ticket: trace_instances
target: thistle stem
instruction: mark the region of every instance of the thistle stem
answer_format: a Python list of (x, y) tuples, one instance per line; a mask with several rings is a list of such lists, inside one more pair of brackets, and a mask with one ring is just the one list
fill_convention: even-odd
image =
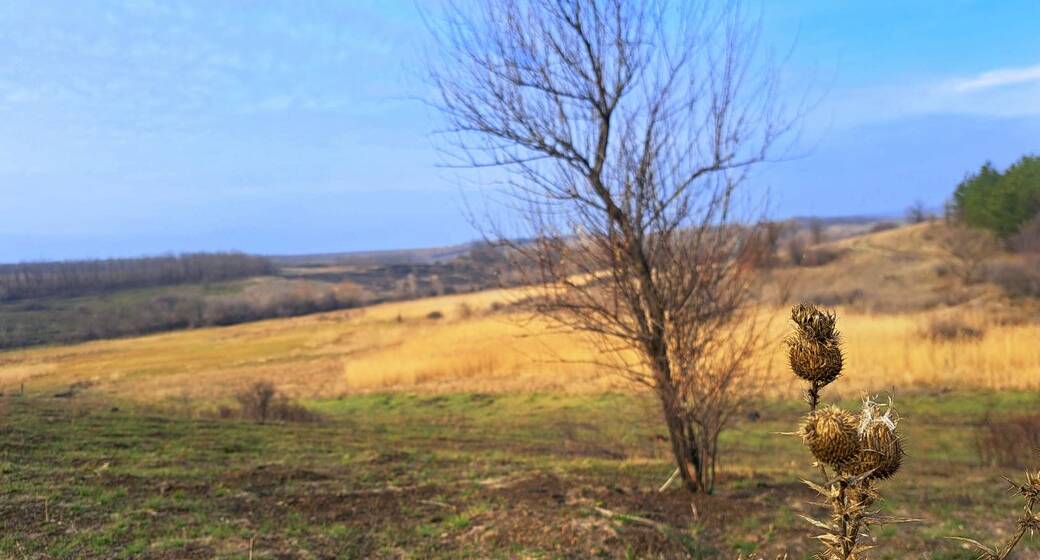
[(1000, 560), (1005, 560), (1013, 549), (1014, 549), (1023, 537), (1027, 529), (1025, 526), (1022, 526), (1002, 550), (997, 558)]
[(864, 522), (863, 509), (864, 503), (859, 500), (853, 501), (848, 491), (857, 485), (851, 485), (845, 480), (839, 480), (837, 484), (837, 491), (832, 501), (832, 506), (838, 526), (838, 531), (840, 539), (840, 559), (845, 560), (856, 558), (856, 550), (861, 528)]
[(807, 399), (809, 403), (811, 412), (815, 412), (817, 410), (819, 402), (819, 393), (821, 386), (818, 382), (811, 382), (810, 388), (807, 393)]
[[(821, 387), (820, 383), (814, 381), (810, 383), (810, 387), (807, 391), (806, 396), (807, 401), (810, 407), (810, 413), (814, 413), (817, 409), (819, 404), (819, 394)], [(819, 467), (825, 484), (829, 479), (829, 477), (825, 466), (822, 462), (818, 462)]]
[(1022, 539), (1029, 528), (1028, 521), (1033, 518), (1033, 512), (1034, 500), (1030, 499), (1027, 503), (1022, 521), (1019, 525), (1019, 529), (1016, 533), (1000, 552), (997, 556), (998, 560), (1005, 560)]

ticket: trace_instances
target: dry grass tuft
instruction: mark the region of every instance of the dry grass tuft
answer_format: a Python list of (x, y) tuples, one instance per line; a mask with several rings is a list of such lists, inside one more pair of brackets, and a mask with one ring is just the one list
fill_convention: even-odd
[(969, 341), (975, 341), (983, 338), (985, 334), (985, 330), (970, 324), (958, 318), (947, 317), (933, 319), (923, 331), (922, 336), (933, 341), (956, 341), (960, 340)]

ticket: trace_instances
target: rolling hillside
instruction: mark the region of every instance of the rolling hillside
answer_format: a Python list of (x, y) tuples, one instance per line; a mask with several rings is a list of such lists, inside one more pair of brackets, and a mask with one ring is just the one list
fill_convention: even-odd
[[(208, 326), (237, 324), (270, 318), (299, 316), (317, 312), (358, 307), (380, 302), (406, 300), (442, 294), (463, 293), (499, 286), (501, 281), (508, 282), (496, 251), (484, 251), (475, 259), (472, 245), (419, 250), (266, 258), (233, 253), (108, 260), (0, 265), (0, 310), (0, 350), (105, 339)], [(176, 260), (230, 260), (232, 274), (180, 278), (162, 267), (183, 272)], [(263, 265), (247, 269), (235, 260), (251, 260)], [(97, 269), (96, 278), (87, 274)]]
[[(493, 290), (473, 294), (446, 296), (218, 328), (211, 328), (0, 354), (0, 386), (9, 391), (24, 384), (29, 391), (56, 391), (76, 383), (115, 397), (149, 401), (176, 400), (209, 401), (225, 399), (250, 382), (268, 379), (290, 395), (307, 399), (384, 391), (597, 392), (629, 389), (617, 378), (582, 362), (594, 352), (578, 335), (550, 332), (540, 320), (510, 312), (508, 305), (520, 292)], [(794, 299), (809, 299), (839, 306), (848, 343), (849, 368), (844, 389), (852, 393), (865, 389), (929, 387), (1040, 388), (1040, 325), (1027, 319), (1035, 303), (1007, 303), (996, 287), (983, 284), (960, 289), (933, 272), (940, 260), (929, 241), (928, 226), (921, 225), (840, 240), (828, 246), (840, 255), (826, 266), (777, 269), (778, 283), (790, 285)], [(782, 373), (784, 368), (779, 343), (774, 353), (763, 356), (759, 369), (776, 394), (790, 395), (795, 389)], [(977, 338), (936, 339), (925, 335), (932, 321), (951, 317), (983, 333)], [(777, 342), (786, 330), (786, 304), (764, 308)], [(843, 293), (857, 294), (846, 299), (834, 298)]]

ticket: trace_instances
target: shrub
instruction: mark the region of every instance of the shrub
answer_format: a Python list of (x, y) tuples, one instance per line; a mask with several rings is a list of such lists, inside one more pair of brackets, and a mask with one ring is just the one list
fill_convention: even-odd
[(843, 305), (853, 305), (863, 300), (866, 294), (863, 289), (858, 288), (842, 291), (827, 291), (806, 293), (804, 299), (825, 307), (833, 307)]
[(430, 320), (438, 320), (443, 319), (444, 315), (440, 310), (436, 310), (429, 312), (425, 317)]
[(989, 281), (999, 286), (1008, 295), (1014, 297), (1040, 297), (1040, 258), (1028, 258), (1018, 261), (1004, 261), (987, 266), (986, 276)]
[(260, 423), (264, 423), (268, 417), (271, 402), (277, 392), (273, 384), (265, 381), (261, 381), (253, 384), (247, 389), (238, 393), (235, 397), (240, 406), (241, 413), (243, 417), (254, 419)]
[(787, 253), (791, 263), (796, 266), (806, 266), (811, 267), (824, 265), (834, 261), (842, 255), (843, 251), (827, 247), (817, 247), (809, 248), (806, 240), (803, 237), (795, 236), (788, 239), (787, 244)]
[(805, 259), (807, 244), (805, 240), (801, 237), (796, 235), (789, 238), (787, 245), (787, 251), (788, 257), (793, 265), (797, 266), (801, 266)]
[(917, 224), (929, 221), (934, 218), (927, 210), (923, 202), (918, 200), (906, 209), (906, 221), (913, 224)]
[(1024, 468), (1032, 464), (1040, 447), (1040, 414), (1032, 414), (1008, 418), (993, 420), (988, 419), (981, 427), (978, 433), (977, 445), (980, 458), (984, 463), (994, 466)]
[(1000, 251), (1000, 245), (992, 234), (986, 231), (956, 223), (947, 223), (935, 231), (937, 245), (942, 255), (944, 270), (955, 275), (965, 284), (972, 284), (981, 280), (987, 262)]
[(985, 335), (985, 331), (981, 328), (969, 324), (961, 319), (948, 317), (946, 318), (938, 318), (931, 321), (927, 327), (923, 330), (922, 335), (929, 340), (936, 341), (979, 340)]
[(320, 415), (308, 409), (304, 406), (291, 400), (284, 395), (278, 395), (272, 403), (269, 413), (271, 420), (284, 422), (307, 423), (319, 422), (322, 419)]
[(1040, 214), (1022, 226), (1016, 234), (1009, 239), (1009, 247), (1016, 252), (1029, 255), (1040, 255)]
[(749, 254), (755, 257), (755, 266), (762, 268), (770, 268), (776, 266), (779, 262), (779, 256), (781, 245), (781, 241), (790, 224), (782, 222), (768, 221), (761, 224), (761, 226), (752, 230), (752, 235), (749, 241)]
[(467, 303), (463, 302), (457, 305), (457, 313), (460, 318), (465, 319), (470, 319), (473, 315), (473, 308)]
[[(270, 381), (259, 381), (234, 396), (240, 406), (237, 416), (246, 419), (250, 419), (262, 424), (269, 420), (287, 422), (315, 422), (321, 420), (319, 415), (292, 401), (282, 393), (281, 395)], [(222, 418), (232, 418), (237, 414), (229, 407), (223, 406), (218, 409), (218, 416)]]
[(824, 247), (818, 247), (807, 251), (804, 251), (801, 264), (809, 267), (822, 266), (837, 260), (844, 252), (835, 249)]
[(826, 235), (826, 227), (822, 220), (815, 218), (809, 222), (809, 227), (810, 237), (813, 244), (817, 245), (825, 241)]

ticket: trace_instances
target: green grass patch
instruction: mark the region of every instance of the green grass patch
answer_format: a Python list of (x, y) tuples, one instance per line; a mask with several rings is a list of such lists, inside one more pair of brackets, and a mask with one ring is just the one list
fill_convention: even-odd
[[(0, 541), (0, 557), (246, 557), (251, 547), (257, 558), (364, 557), (394, 555), (441, 558), (533, 556), (676, 557), (731, 558), (738, 552), (772, 553), (783, 548), (797, 558), (813, 552), (812, 529), (798, 516), (813, 513), (813, 495), (798, 479), (817, 475), (797, 439), (790, 435), (803, 411), (790, 403), (762, 403), (759, 421), (744, 420), (723, 433), (721, 476), (716, 496), (695, 498), (696, 518), (683, 491), (656, 492), (672, 467), (654, 399), (613, 394), (592, 396), (459, 394), (439, 396), (394, 394), (354, 396), (306, 403), (327, 418), (320, 424), (273, 424), (195, 419), (155, 413), (140, 407), (82, 399), (10, 398), (0, 424), (0, 515), (11, 521)], [(1039, 404), (1035, 394), (903, 395), (898, 401), (910, 452), (904, 471), (883, 489), (885, 513), (923, 519), (922, 523), (879, 528), (874, 534), (900, 558), (905, 551), (952, 559), (964, 557), (951, 535), (989, 539), (1011, 529), (1018, 499), (1005, 493), (1002, 472), (982, 466), (973, 447), (975, 426), (995, 407), (1008, 414), (1030, 410)], [(635, 518), (652, 519), (675, 529), (671, 536), (661, 534)], [(612, 521), (596, 513), (596, 505), (622, 515)]]

